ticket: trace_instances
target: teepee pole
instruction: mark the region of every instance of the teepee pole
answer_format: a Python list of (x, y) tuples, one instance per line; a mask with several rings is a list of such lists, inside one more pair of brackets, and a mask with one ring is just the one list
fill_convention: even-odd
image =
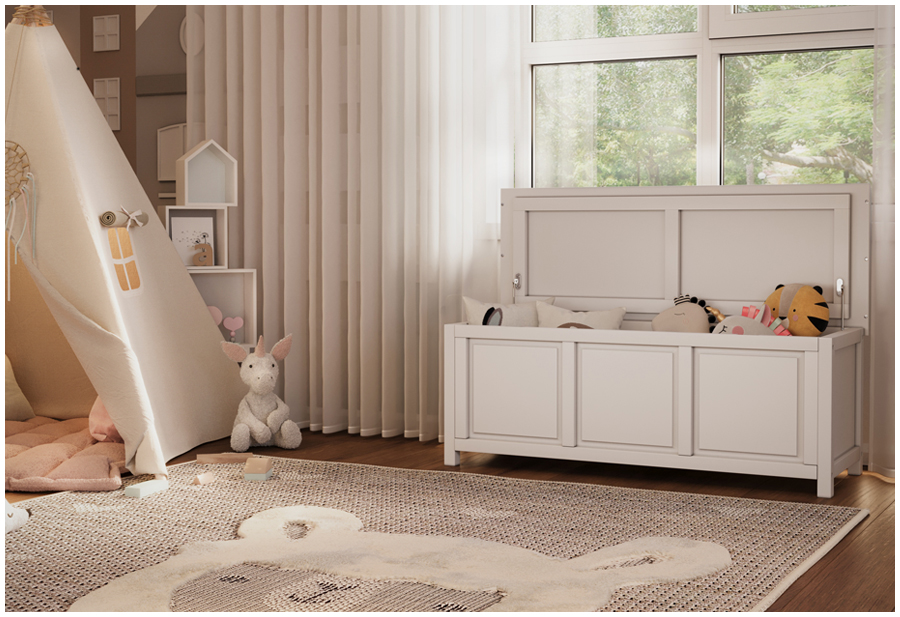
[(42, 5), (20, 5), (14, 13), (11, 23), (21, 25), (32, 27), (38, 27), (53, 26), (52, 22), (49, 17), (49, 15)]

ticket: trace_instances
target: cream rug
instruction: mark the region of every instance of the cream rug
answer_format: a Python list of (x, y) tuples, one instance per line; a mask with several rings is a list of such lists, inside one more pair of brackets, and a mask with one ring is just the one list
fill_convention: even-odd
[[(181, 465), (171, 468), (170, 489), (141, 499), (125, 498), (123, 489), (109, 493), (65, 493), (28, 501), (33, 517), (25, 527), (6, 536), (6, 611), (86, 610), (269, 611), (437, 611), (528, 610), (731, 611), (764, 609), (868, 514), (865, 510), (553, 482), (528, 481), (460, 473), (419, 471), (350, 464), (276, 459), (273, 478), (263, 482), (243, 481), (242, 465)], [(205, 487), (191, 484), (195, 476), (210, 470), (218, 479)]]

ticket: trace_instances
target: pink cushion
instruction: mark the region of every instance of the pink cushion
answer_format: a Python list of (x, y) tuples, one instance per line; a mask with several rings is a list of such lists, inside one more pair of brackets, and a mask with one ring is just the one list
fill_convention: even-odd
[(5, 443), (12, 445), (20, 445), (32, 448), (37, 446), (55, 441), (55, 437), (51, 435), (36, 433), (28, 431), (30, 432), (19, 433), (6, 438)]
[(5, 458), (8, 459), (21, 453), (29, 449), (27, 446), (9, 444), (5, 444)]
[(62, 421), (41, 417), (37, 417), (24, 422), (7, 422), (6, 455), (6, 491), (19, 491), (42, 492), (69, 490), (93, 491), (113, 490), (121, 486), (121, 474), (124, 469), (125, 453), (124, 444), (109, 442), (98, 443), (90, 434), (88, 418), (78, 418)]
[(98, 441), (125, 443), (117, 430), (105, 406), (99, 397), (95, 401), (92, 407), (89, 418), (89, 428), (91, 435)]

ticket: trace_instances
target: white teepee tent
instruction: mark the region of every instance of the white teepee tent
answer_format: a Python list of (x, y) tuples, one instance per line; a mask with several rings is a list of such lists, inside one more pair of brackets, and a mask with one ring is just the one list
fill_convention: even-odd
[[(7, 158), (11, 148), (25, 156), (35, 183), (33, 196), (29, 178), (10, 188), (10, 164), (7, 160), (7, 192), (20, 197), (7, 227), (15, 238), (28, 225), (19, 245), (19, 255), (125, 441), (127, 466), (134, 474), (165, 474), (165, 461), (199, 444), (227, 436), (244, 390), (236, 365), (222, 354), (220, 333), (129, 164), (55, 27), (42, 25), (39, 19), (18, 19), (6, 28), (6, 126)], [(127, 227), (105, 228), (99, 220), (104, 212), (116, 212), (121, 220), (138, 211), (151, 214), (144, 225), (129, 221)], [(31, 201), (27, 214), (23, 206), (27, 197)]]

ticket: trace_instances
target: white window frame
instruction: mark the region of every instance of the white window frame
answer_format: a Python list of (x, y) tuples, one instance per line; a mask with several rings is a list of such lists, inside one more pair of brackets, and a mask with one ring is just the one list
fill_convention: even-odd
[[(710, 36), (710, 12), (721, 7), (702, 5), (698, 7), (698, 32), (570, 41), (532, 42), (532, 6), (523, 7), (520, 19), (522, 47), (520, 78), (521, 85), (517, 109), (515, 186), (520, 187), (533, 187), (533, 95), (532, 70), (534, 66), (549, 64), (697, 57), (697, 154), (696, 185), (718, 185), (722, 183), (723, 138), (722, 131), (722, 58), (727, 55), (788, 51), (875, 47), (875, 29), (765, 36), (754, 35), (714, 38)], [(861, 9), (864, 14), (871, 7), (849, 7)]]
[(876, 7), (855, 5), (848, 6), (749, 13), (736, 13), (734, 5), (710, 5), (709, 10), (710, 38), (719, 38), (775, 35), (874, 29), (876, 24)]

